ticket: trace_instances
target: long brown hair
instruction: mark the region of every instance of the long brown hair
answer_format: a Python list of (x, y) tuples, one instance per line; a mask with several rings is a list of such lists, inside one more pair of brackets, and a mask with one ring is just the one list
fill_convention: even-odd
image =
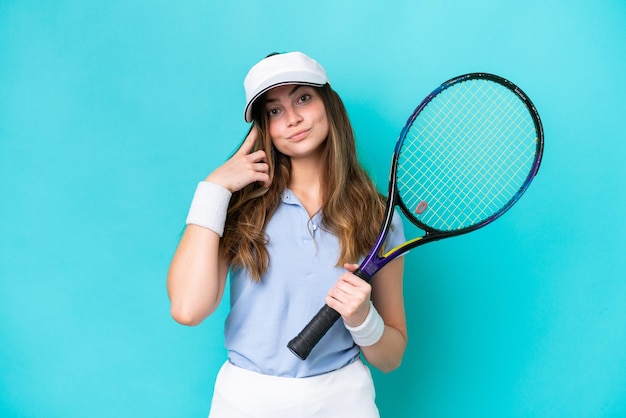
[[(365, 255), (375, 240), (383, 217), (385, 200), (357, 159), (355, 136), (342, 100), (330, 85), (326, 85), (317, 89), (324, 103), (329, 123), (328, 138), (323, 143), (321, 183), (323, 227), (338, 237), (340, 248), (337, 265), (342, 265), (347, 262), (356, 262), (360, 257)], [(290, 159), (274, 148), (268, 130), (268, 119), (264, 107), (264, 98), (257, 100), (253, 108), (253, 118), (259, 133), (255, 149), (265, 149), (272, 185), (267, 189), (261, 185), (254, 183), (233, 194), (229, 206), (223, 241), (227, 262), (233, 267), (247, 269), (254, 280), (259, 281), (270, 265), (269, 254), (266, 248), (268, 238), (263, 230), (277, 209), (282, 194), (289, 184), (291, 168)]]

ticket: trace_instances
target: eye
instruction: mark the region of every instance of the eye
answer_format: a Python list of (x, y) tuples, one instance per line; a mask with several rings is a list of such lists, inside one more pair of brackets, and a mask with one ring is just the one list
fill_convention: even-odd
[(273, 118), (278, 117), (280, 114), (280, 110), (277, 108), (269, 108), (268, 107), (267, 112), (268, 117)]
[(310, 94), (306, 93), (301, 95), (300, 95), (298, 99), (298, 103), (306, 103), (310, 101), (312, 97)]

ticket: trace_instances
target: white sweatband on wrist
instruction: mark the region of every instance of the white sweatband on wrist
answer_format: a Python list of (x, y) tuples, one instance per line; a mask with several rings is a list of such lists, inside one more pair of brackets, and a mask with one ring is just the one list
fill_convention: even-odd
[(371, 346), (380, 340), (384, 332), (385, 325), (382, 318), (370, 300), (370, 309), (368, 314), (363, 323), (357, 327), (353, 327), (346, 325), (346, 328), (351, 334), (355, 343), (362, 347)]
[(232, 193), (227, 189), (215, 184), (203, 181), (199, 183), (196, 189), (186, 221), (187, 225), (191, 224), (200, 226), (211, 230), (215, 232), (221, 237), (223, 236), (225, 222), (229, 203)]

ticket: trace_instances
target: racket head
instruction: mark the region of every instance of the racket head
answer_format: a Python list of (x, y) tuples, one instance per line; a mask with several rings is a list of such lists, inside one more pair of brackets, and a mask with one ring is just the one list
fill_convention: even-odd
[(523, 194), (538, 171), (543, 153), (543, 128), (534, 104), (520, 88), (504, 78), (489, 73), (470, 73), (450, 79), (437, 88), (415, 109), (402, 130), (394, 152), (390, 188), (398, 205), (409, 220), (427, 233), (441, 237), (469, 232), (492, 222), (506, 212)]

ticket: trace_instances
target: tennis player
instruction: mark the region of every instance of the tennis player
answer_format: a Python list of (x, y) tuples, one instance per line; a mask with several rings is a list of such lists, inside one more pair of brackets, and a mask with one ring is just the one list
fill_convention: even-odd
[[(244, 80), (246, 103), (243, 117), (253, 125), (238, 151), (197, 185), (188, 215), (186, 228), (170, 265), (167, 282), (172, 317), (181, 324), (195, 326), (213, 313), (220, 303), (229, 276), (230, 310), (225, 325), (225, 341), (228, 357), (217, 375), (209, 418), (379, 417), (369, 365), (388, 373), (400, 365), (408, 341), (402, 289), (403, 259), (399, 257), (388, 264), (368, 283), (352, 274), (375, 241), (383, 217), (385, 200), (357, 159), (355, 137), (345, 108), (338, 94), (330, 86), (326, 71), (318, 62), (299, 52), (270, 55), (253, 66)], [(287, 344), (325, 303), (340, 313), (341, 317), (305, 360), (300, 360), (287, 349)], [(405, 241), (400, 218), (396, 212), (387, 242), (389, 249)]]

